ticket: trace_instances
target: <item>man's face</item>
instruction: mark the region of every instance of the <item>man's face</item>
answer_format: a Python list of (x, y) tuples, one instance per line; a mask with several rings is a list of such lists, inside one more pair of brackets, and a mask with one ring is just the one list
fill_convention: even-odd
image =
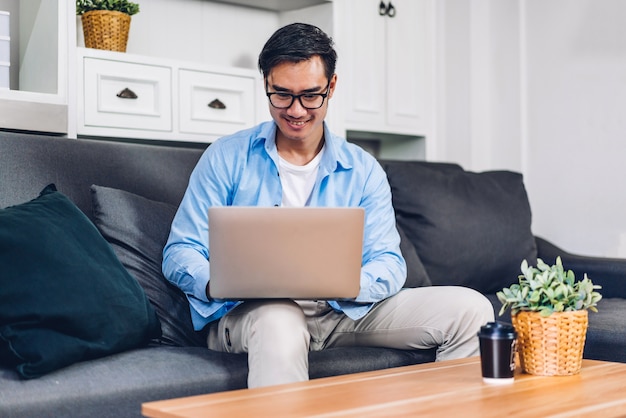
[(278, 140), (286, 139), (293, 141), (308, 141), (312, 143), (320, 141), (323, 135), (323, 121), (327, 112), (328, 101), (334, 92), (336, 81), (336, 75), (332, 76), (330, 83), (326, 76), (323, 62), (319, 56), (315, 56), (308, 60), (297, 63), (284, 62), (278, 65), (271, 70), (266, 80), (267, 92), (287, 93), (297, 95), (305, 93), (329, 93), (323, 104), (319, 109), (308, 109), (302, 106), (301, 100), (295, 99), (290, 107), (283, 109), (276, 108), (268, 103), (271, 116), (278, 127)]

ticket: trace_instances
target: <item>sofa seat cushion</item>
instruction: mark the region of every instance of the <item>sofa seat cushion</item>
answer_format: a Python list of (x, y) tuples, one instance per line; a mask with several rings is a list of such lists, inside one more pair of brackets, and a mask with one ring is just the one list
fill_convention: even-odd
[[(141, 417), (141, 403), (145, 402), (245, 388), (247, 384), (247, 355), (215, 352), (206, 348), (194, 347), (150, 346), (87, 362), (79, 363), (34, 380), (22, 381), (13, 370), (0, 369), (0, 417), (41, 417), (53, 415), (60, 417)], [(310, 377), (314, 378), (429, 362), (434, 360), (434, 350), (418, 350), (410, 351), (365, 347), (341, 347), (309, 353)]]
[(240, 355), (219, 353), (198, 347), (149, 346), (85, 362), (78, 363), (33, 380), (22, 381), (15, 372), (0, 368), (0, 417), (140, 417), (142, 402), (174, 398), (235, 389), (245, 388), (247, 377), (247, 358), (245, 354)]
[(0, 362), (15, 368), (24, 378), (33, 378), (79, 361), (96, 358), (143, 345), (160, 334), (160, 325), (154, 311), (138, 283), (123, 267), (108, 244), (88, 218), (64, 195), (51, 185), (44, 189), (39, 197), (23, 204), (0, 210), (0, 351)]
[(386, 169), (392, 190), (393, 202), (399, 224), (415, 247), (433, 285), (461, 285), (470, 287), (485, 293), (492, 293), (516, 281), (522, 260), (526, 259), (533, 265), (536, 261), (537, 253), (534, 238), (531, 231), (531, 210), (521, 174), (507, 171), (497, 171), (478, 173), (469, 172), (446, 165), (425, 163), (389, 164)]
[(350, 373), (356, 373), (430, 362), (434, 362), (436, 357), (436, 349), (422, 350), (402, 350), (389, 348), (349, 346), (350, 347), (341, 347), (329, 348), (309, 353), (309, 375), (311, 379)]
[(139, 282), (156, 311), (162, 327), (161, 343), (180, 346), (206, 346), (206, 336), (199, 332), (194, 331), (191, 320), (189, 304), (183, 292), (165, 279), (161, 269), (163, 249), (169, 234), (171, 223), (176, 212), (176, 206), (148, 199), (133, 193), (113, 188), (91, 185), (94, 218), (94, 222), (104, 237), (111, 245), (123, 265)]

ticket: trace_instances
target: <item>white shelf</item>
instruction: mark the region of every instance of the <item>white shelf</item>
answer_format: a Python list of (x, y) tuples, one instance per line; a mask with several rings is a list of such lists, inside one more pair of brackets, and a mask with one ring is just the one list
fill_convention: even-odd
[(68, 40), (73, 34), (73, 26), (69, 24), (75, 12), (72, 2), (58, 0), (42, 2), (37, 0), (12, 0), (3, 4), (11, 10), (11, 33), (10, 42), (11, 56), (10, 69), (11, 89), (0, 89), (0, 129), (10, 129), (49, 132), (63, 134), (68, 133), (68, 93), (69, 61)]
[(211, 0), (220, 3), (224, 3), (243, 6), (274, 11), (290, 11), (331, 2), (333, 0)]

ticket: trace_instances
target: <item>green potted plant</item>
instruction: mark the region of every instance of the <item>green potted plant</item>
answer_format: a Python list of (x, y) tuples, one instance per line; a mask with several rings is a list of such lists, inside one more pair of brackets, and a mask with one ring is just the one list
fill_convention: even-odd
[(81, 16), (86, 47), (91, 48), (110, 50), (114, 51), (125, 52), (127, 44), (130, 26), (131, 16), (139, 12), (139, 4), (125, 0), (76, 0), (76, 13)]
[(566, 375), (575, 374), (580, 371), (588, 321), (588, 310), (597, 311), (596, 306), (603, 296), (595, 290), (602, 288), (593, 284), (585, 273), (583, 280), (577, 281), (573, 271), (564, 269), (561, 258), (557, 257), (555, 264), (549, 265), (538, 258), (536, 267), (530, 266), (525, 259), (520, 266), (522, 274), (518, 276), (519, 282), (497, 292), (497, 296), (502, 305), (500, 316), (510, 308), (512, 317), (512, 322), (518, 334), (518, 346), (520, 363), (525, 372), (540, 375)]

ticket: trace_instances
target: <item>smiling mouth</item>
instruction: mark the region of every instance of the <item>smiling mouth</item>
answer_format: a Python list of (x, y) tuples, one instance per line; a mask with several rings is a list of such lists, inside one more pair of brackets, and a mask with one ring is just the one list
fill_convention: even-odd
[(299, 126), (303, 126), (309, 121), (307, 120), (298, 120), (286, 119), (287, 122), (291, 125), (299, 127)]

